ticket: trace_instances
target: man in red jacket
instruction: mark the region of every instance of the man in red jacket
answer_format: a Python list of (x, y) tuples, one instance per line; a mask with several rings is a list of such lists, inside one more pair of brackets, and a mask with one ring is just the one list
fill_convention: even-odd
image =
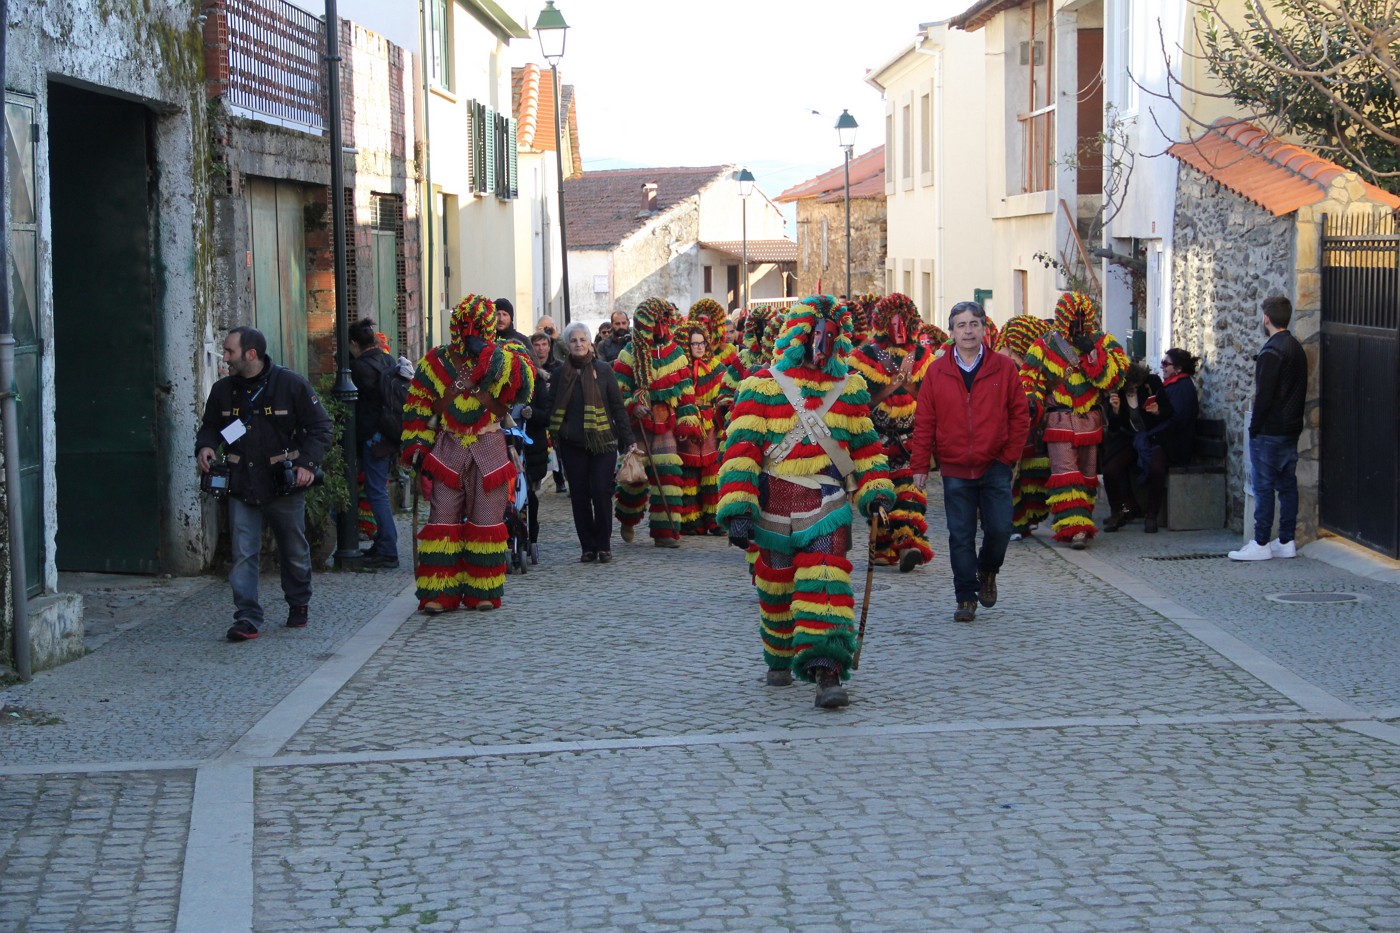
[[(922, 490), (935, 457), (943, 478), (944, 504), (957, 605), (954, 621), (973, 622), (978, 602), (989, 608), (997, 602), (996, 576), (1003, 562), (1012, 530), (1012, 476), (1029, 432), (1029, 409), (1014, 361), (985, 347), (986, 313), (979, 303), (964, 300), (951, 308), (949, 328), (954, 346), (933, 363), (925, 376), (918, 397), (910, 454), (914, 485)], [(980, 511), (983, 536), (982, 553), (976, 553), (976, 531)]]

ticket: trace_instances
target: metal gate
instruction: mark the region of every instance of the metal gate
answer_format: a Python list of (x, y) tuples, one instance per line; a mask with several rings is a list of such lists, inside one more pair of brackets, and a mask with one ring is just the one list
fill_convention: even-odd
[(1393, 216), (1323, 217), (1320, 388), (1320, 524), (1329, 531), (1395, 558), (1400, 555), (1400, 380), (1400, 225)]

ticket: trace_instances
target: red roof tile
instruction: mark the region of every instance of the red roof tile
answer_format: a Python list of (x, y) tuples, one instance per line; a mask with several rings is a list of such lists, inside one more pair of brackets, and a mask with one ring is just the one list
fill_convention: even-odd
[[(1330, 184), (1347, 169), (1300, 147), (1282, 142), (1250, 123), (1222, 117), (1197, 139), (1172, 145), (1167, 152), (1275, 216), (1282, 216), (1325, 199)], [(1400, 198), (1364, 181), (1368, 199), (1400, 209)]]
[[(517, 141), (520, 149), (553, 152), (555, 148), (555, 134), (553, 96), (553, 72), (534, 63), (512, 69), (512, 102), (517, 121)], [(566, 117), (565, 125), (570, 139), (571, 163), (571, 175), (582, 174), (581, 157), (578, 146), (577, 117), (574, 111), (574, 89), (572, 85), (562, 84), (560, 106)]]
[[(642, 227), (646, 222), (696, 194), (730, 170), (724, 166), (625, 169), (588, 172), (565, 181), (565, 209), (567, 245), (570, 249), (611, 248)], [(642, 210), (642, 185), (657, 183), (657, 211), (649, 212)]]
[[(748, 240), (746, 246), (747, 258), (750, 263), (795, 263), (798, 258), (797, 243), (781, 237), (780, 239)], [(745, 242), (741, 240), (701, 241), (701, 247), (724, 253), (736, 259), (742, 260), (745, 256)]]
[[(884, 171), (885, 161), (884, 157), (885, 147), (881, 145), (851, 160), (850, 167), (850, 196), (854, 198), (885, 197)], [(845, 195), (845, 163), (837, 167), (792, 187), (779, 194), (774, 200), (785, 203), (812, 198), (825, 202), (843, 200)]]

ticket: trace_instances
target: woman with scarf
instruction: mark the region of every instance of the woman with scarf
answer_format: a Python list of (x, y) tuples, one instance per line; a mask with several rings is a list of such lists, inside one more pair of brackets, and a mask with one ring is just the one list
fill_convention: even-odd
[(562, 339), (568, 353), (565, 363), (555, 371), (546, 405), (550, 410), (549, 431), (566, 478), (576, 531), (582, 550), (581, 563), (611, 561), (612, 501), (619, 443), (624, 450), (634, 446), (625, 406), (611, 366), (598, 358), (586, 325), (575, 321), (565, 328)]

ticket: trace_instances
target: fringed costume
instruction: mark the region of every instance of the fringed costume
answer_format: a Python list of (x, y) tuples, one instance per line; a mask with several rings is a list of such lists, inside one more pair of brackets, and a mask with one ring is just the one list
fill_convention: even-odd
[[(719, 452), (728, 411), (732, 404), (732, 389), (726, 385), (729, 366), (738, 352), (724, 340), (726, 318), (723, 307), (713, 299), (702, 298), (691, 307), (687, 322), (678, 332), (677, 339), (683, 348), (689, 348), (692, 382), (700, 423), (700, 438), (694, 441), (679, 439), (678, 446), (682, 461), (684, 482), (683, 497), (687, 507), (698, 506), (698, 511), (683, 510), (681, 534), (723, 534), (717, 519)], [(704, 348), (695, 352), (701, 340)]]
[[(788, 312), (772, 368), (764, 367), (744, 382), (736, 400), (720, 476), (721, 496), (719, 515), (735, 545), (756, 544), (755, 582), (758, 590), (761, 640), (771, 685), (790, 683), (793, 675), (819, 684), (818, 706), (842, 706), (848, 701), (839, 683), (847, 677), (857, 646), (853, 619), (852, 566), (846, 555), (851, 545), (852, 501), (863, 515), (893, 507), (894, 494), (881, 444), (870, 419), (869, 394), (864, 378), (848, 369), (849, 318), (838, 314), (830, 296), (806, 298)], [(788, 395), (798, 397), (808, 429)]]
[(877, 302), (870, 324), (870, 339), (851, 353), (850, 366), (862, 375), (869, 386), (873, 423), (883, 445), (896, 495), (895, 507), (891, 510), (889, 527), (881, 529), (875, 543), (875, 560), (881, 564), (898, 565), (903, 573), (931, 560), (934, 553), (927, 539), (926, 494), (914, 484), (907, 445), (913, 432), (918, 391), (935, 354), (914, 337), (920, 323), (917, 308), (907, 296), (893, 292)]
[(919, 328), (917, 338), (920, 343), (931, 350), (935, 358), (949, 342), (949, 335), (937, 325), (930, 322), (923, 322)]
[(683, 470), (678, 441), (700, 441), (701, 430), (688, 357), (670, 336), (675, 316), (675, 307), (662, 298), (650, 298), (638, 305), (634, 314), (631, 341), (612, 365), (640, 447), (649, 457), (648, 481), (642, 485), (618, 484), (615, 512), (624, 541), (631, 541), (650, 497), (649, 533), (655, 545), (665, 547), (676, 547), (684, 519), (698, 520), (698, 502), (687, 507), (683, 495)]
[(532, 397), (535, 374), (528, 353), (511, 343), (490, 343), (496, 328), (496, 311), (491, 300), (468, 294), (451, 314), (450, 345), (431, 349), (419, 362), (405, 405), (402, 441), (402, 460), (419, 471), (428, 490), (429, 519), (418, 535), (417, 593), (420, 610), (432, 613), (460, 608), (491, 609), (500, 607), (507, 561), (507, 531), (503, 518), (515, 477), (501, 426), (511, 405)]
[[(1013, 484), (1013, 534), (1023, 537), (1031, 533), (1031, 528), (1048, 518), (1046, 483), (1050, 475), (1050, 463), (1040, 428), (1033, 424), (1027, 439)], [(1021, 366), (1031, 345), (1052, 329), (1049, 321), (1028, 315), (1019, 315), (1010, 319), (1001, 331), (996, 348)]]
[(1089, 296), (1075, 292), (1064, 294), (1057, 303), (1054, 329), (1033, 343), (1027, 351), (1020, 375), (1029, 400), (1032, 423), (1042, 426), (1051, 472), (1046, 482), (1047, 502), (1054, 521), (1054, 538), (1081, 549), (1097, 532), (1092, 516), (1097, 490), (1097, 448), (1102, 439), (1101, 393), (1116, 390), (1122, 383), (1129, 363), (1123, 348), (1113, 337), (1100, 331), (1098, 311)]

